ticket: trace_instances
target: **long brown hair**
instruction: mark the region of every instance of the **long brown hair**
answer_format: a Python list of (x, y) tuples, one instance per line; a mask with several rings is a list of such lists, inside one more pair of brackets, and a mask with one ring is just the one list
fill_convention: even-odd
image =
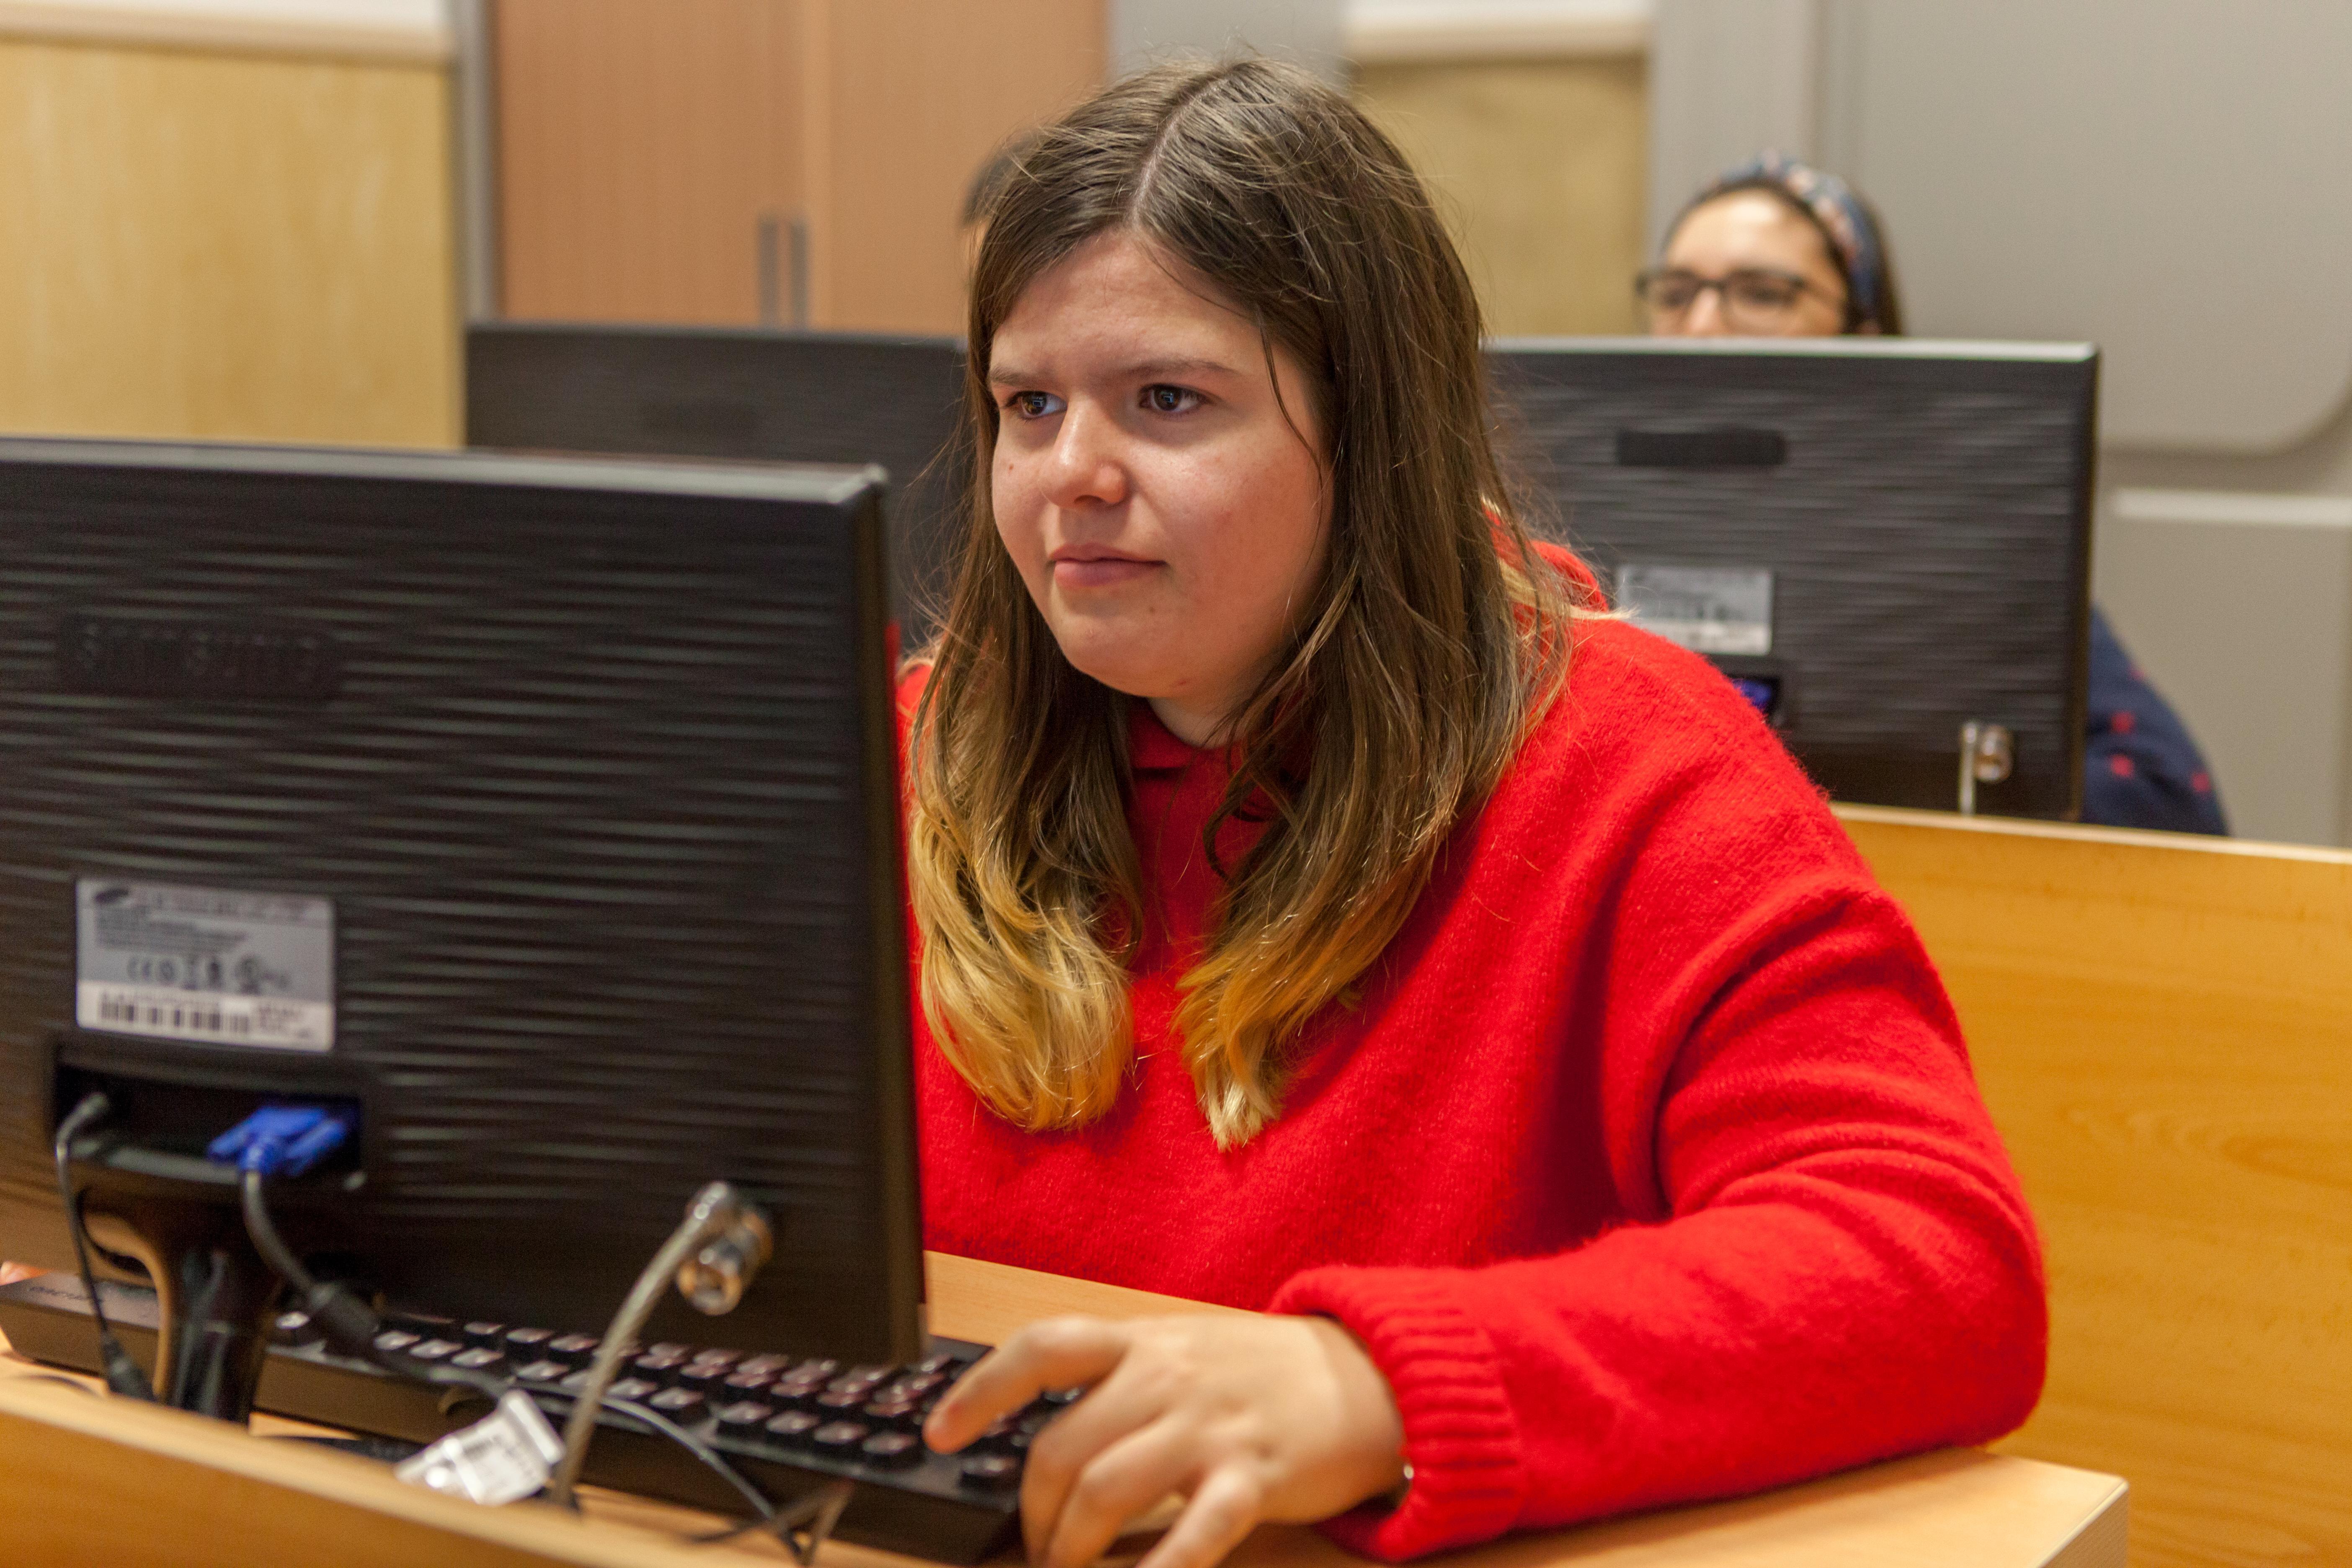
[(971, 294), (964, 435), (970, 449), (967, 534), (909, 743), (909, 879), (921, 942), (921, 1005), (940, 1046), (993, 1110), (1031, 1130), (1082, 1125), (1110, 1108), (1131, 1060), (1128, 966), (1141, 924), (1139, 860), (1126, 822), (1128, 700), (1068, 664), (995, 533), (989, 473), (999, 414), (986, 380), (993, 335), (1031, 282), (1104, 231), (1129, 231), (1256, 320), (1271, 373), (1277, 345), (1310, 383), (1331, 500), (1328, 558), (1317, 592), (1271, 671), (1233, 717), (1225, 739), (1235, 770), (1205, 837), (1246, 806), (1268, 826), (1227, 878), (1205, 952), (1183, 977), (1176, 1024), (1204, 1115), (1221, 1146), (1243, 1143), (1278, 1114), (1287, 1046), (1318, 1011), (1349, 993), (1405, 921), (1451, 831), (1495, 784), (1565, 666), (1570, 597), (1510, 507), (1490, 443), (1474, 290), (1423, 186), (1391, 142), (1340, 94), (1298, 69), (1255, 59), (1160, 68), (1126, 79), (1023, 142), (987, 210)]

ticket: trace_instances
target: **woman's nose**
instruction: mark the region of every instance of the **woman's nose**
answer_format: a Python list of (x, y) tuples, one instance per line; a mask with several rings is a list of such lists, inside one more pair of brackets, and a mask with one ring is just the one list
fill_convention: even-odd
[(1048, 456), (1047, 497), (1056, 507), (1074, 508), (1088, 504), (1111, 505), (1125, 500), (1129, 481), (1121, 458), (1119, 434), (1115, 422), (1089, 405), (1075, 402), (1064, 413)]
[(1685, 314), (1680, 328), (1681, 334), (1694, 336), (1727, 336), (1733, 334), (1725, 312), (1723, 290), (1716, 288), (1701, 289)]

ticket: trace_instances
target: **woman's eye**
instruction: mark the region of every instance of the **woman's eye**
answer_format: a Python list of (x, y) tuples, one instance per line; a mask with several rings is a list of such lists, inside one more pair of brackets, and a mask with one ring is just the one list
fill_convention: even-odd
[(1156, 384), (1146, 388), (1143, 395), (1144, 405), (1153, 412), (1171, 415), (1187, 412), (1200, 404), (1202, 395), (1189, 389), (1172, 385)]
[(1007, 401), (1007, 406), (1024, 419), (1040, 419), (1060, 412), (1064, 405), (1061, 400), (1049, 394), (1033, 391), (1015, 393)]

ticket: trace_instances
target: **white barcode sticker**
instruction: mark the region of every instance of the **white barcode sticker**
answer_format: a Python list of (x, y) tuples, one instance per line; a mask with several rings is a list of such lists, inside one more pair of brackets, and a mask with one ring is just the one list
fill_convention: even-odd
[(323, 899), (87, 879), (77, 883), (77, 1024), (85, 1028), (202, 1044), (312, 1051), (331, 1050), (335, 1037), (333, 905)]
[(1637, 626), (1698, 653), (1737, 656), (1769, 656), (1773, 646), (1773, 574), (1768, 570), (1628, 563), (1618, 567), (1614, 589), (1619, 605)]
[(488, 1505), (499, 1505), (531, 1496), (542, 1489), (563, 1452), (562, 1441), (534, 1402), (522, 1392), (511, 1391), (503, 1395), (493, 1413), (478, 1423), (440, 1438), (401, 1463), (394, 1472), (400, 1480)]

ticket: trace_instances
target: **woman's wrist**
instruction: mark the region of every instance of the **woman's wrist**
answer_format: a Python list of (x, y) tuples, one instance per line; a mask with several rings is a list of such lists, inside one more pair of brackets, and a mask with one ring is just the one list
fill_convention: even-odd
[(1348, 1435), (1349, 1461), (1360, 1486), (1353, 1500), (1402, 1503), (1412, 1471), (1405, 1460), (1402, 1415), (1391, 1385), (1366, 1347), (1345, 1324), (1333, 1318), (1318, 1315), (1304, 1319), (1321, 1344), (1337, 1382), (1340, 1425)]

